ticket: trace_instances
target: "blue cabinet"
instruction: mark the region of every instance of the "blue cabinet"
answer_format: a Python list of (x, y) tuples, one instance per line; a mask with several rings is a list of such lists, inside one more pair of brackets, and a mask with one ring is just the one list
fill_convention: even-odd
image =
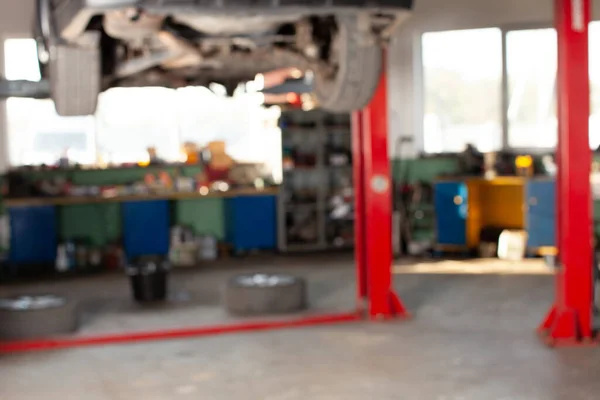
[(436, 216), (436, 223), (437, 242), (439, 245), (456, 246), (467, 246), (467, 221), (468, 199), (468, 192), (467, 185), (463, 182), (449, 182), (436, 182), (434, 188), (434, 204)]
[(9, 261), (12, 263), (33, 264), (55, 264), (57, 245), (57, 221), (56, 208), (53, 206), (36, 206), (34, 207), (16, 207), (8, 209), (10, 224), (11, 235), (10, 242)]
[(126, 202), (122, 204), (123, 230), (123, 241), (125, 254), (129, 260), (136, 257), (146, 255), (168, 255), (170, 238), (170, 208), (169, 201), (165, 200), (159, 200), (157, 201), (144, 201)]
[(556, 196), (555, 189), (555, 182), (552, 180), (532, 180), (527, 182), (526, 187), (526, 202), (527, 206), (526, 221), (526, 229), (528, 233), (528, 248), (551, 247), (555, 245), (556, 204), (555, 203)]
[(276, 200), (276, 196), (268, 195), (270, 196), (250, 196), (230, 198), (226, 200), (225, 208), (226, 218), (226, 238), (227, 242), (233, 245), (235, 251), (244, 251), (256, 249), (267, 249), (269, 250), (277, 248)]

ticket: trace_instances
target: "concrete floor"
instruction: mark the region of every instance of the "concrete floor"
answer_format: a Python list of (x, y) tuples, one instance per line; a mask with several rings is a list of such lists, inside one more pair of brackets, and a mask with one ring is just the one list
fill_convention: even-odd
[[(550, 350), (540, 344), (533, 331), (552, 301), (553, 276), (504, 274), (495, 265), (494, 274), (465, 274), (455, 267), (452, 273), (436, 274), (434, 270), (399, 268), (395, 278), (395, 287), (416, 317), (409, 322), (361, 323), (149, 343), (76, 349), (42, 353), (0, 356), (0, 400), (42, 399), (47, 400), (218, 399), (281, 400), (304, 399), (378, 399), (422, 400), (433, 399), (515, 400), (522, 399), (598, 399), (600, 390), (600, 348)], [(309, 280), (311, 303), (314, 309), (343, 310), (351, 306), (354, 291), (352, 261), (346, 256), (249, 259), (237, 266), (224, 264), (208, 269), (176, 273), (172, 281), (173, 305), (161, 309), (141, 310), (130, 303), (127, 285), (121, 276), (113, 275), (33, 285), (0, 287), (0, 294), (36, 290), (68, 293), (82, 299), (83, 321), (82, 334), (146, 328), (183, 326), (222, 321), (228, 318), (218, 306), (218, 288), (226, 277), (240, 270), (268, 270), (280, 268), (305, 276)], [(486, 262), (480, 262), (477, 268), (485, 271)]]

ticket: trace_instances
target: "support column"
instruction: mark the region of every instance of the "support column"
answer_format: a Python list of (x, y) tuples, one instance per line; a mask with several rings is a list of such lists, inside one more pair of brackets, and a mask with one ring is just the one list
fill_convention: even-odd
[(560, 267), (556, 277), (556, 301), (538, 330), (551, 345), (566, 345), (589, 341), (592, 337), (592, 233), (590, 175), (591, 153), (589, 146), (590, 89), (588, 63), (588, 28), (591, 12), (591, 0), (555, 0), (555, 17), (558, 41), (558, 132), (557, 159), (558, 171), (556, 183), (557, 191), (557, 239)]
[(355, 249), (356, 276), (357, 288), (357, 306), (362, 311), (365, 306), (367, 294), (366, 244), (365, 225), (364, 181), (364, 155), (362, 147), (363, 139), (363, 115), (362, 111), (355, 111), (352, 116), (352, 152), (353, 168), (355, 220), (354, 225)]
[[(356, 244), (356, 255), (359, 298), (367, 297), (369, 317), (381, 319), (407, 315), (406, 309), (392, 289), (391, 268), (392, 261), (391, 230), (392, 208), (390, 162), (388, 153), (387, 78), (384, 69), (374, 97), (369, 105), (361, 112), (355, 112), (353, 119), (353, 154), (355, 185)], [(383, 66), (388, 62), (384, 56)]]

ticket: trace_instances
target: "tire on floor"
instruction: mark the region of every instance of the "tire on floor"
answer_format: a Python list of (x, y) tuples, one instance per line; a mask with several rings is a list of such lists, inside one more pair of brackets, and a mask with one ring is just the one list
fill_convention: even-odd
[(77, 327), (77, 314), (75, 304), (61, 297), (52, 295), (34, 295), (32, 296), (20, 296), (8, 298), (0, 298), (0, 340), (21, 340), (47, 337), (74, 332)]
[(226, 308), (230, 313), (238, 315), (250, 315), (283, 313), (297, 311), (305, 309), (307, 304), (306, 297), (306, 283), (304, 279), (286, 274), (274, 274), (256, 273), (254, 274), (243, 274), (234, 277), (227, 282), (224, 292), (224, 303)]

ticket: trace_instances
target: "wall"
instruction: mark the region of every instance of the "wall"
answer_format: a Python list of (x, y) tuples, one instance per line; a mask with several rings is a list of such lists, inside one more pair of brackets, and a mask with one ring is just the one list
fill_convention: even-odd
[[(412, 16), (401, 28), (395, 36), (390, 49), (390, 65), (389, 82), (390, 104), (390, 152), (394, 157), (394, 140), (400, 136), (412, 136), (414, 140), (414, 147), (402, 146), (407, 151), (401, 151), (407, 156), (414, 155), (423, 148), (422, 115), (420, 40), (422, 32), (483, 28), (492, 26), (508, 28), (512, 26), (518, 26), (553, 23), (553, 0), (451, 0), (415, 0), (415, 8)], [(593, 19), (600, 19), (600, 0), (593, 0)]]
[(0, 28), (2, 34), (20, 34), (29, 32), (32, 27), (34, 11), (35, 0), (2, 0), (0, 3)]

